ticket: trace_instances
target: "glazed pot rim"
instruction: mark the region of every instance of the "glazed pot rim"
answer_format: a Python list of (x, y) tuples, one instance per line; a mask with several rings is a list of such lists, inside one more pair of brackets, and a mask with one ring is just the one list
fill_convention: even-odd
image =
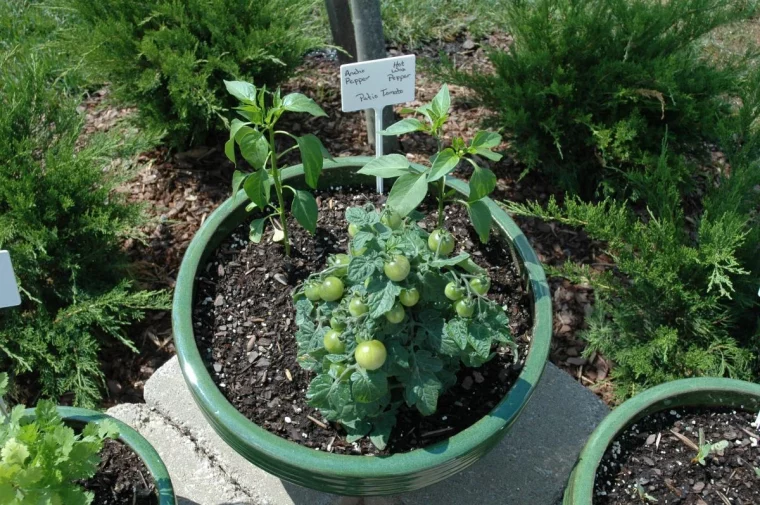
[[(193, 291), (185, 286), (194, 286), (196, 273), (201, 266), (204, 250), (219, 226), (236, 210), (248, 201), (241, 189), (234, 197), (230, 197), (209, 216), (192, 240), (184, 257), (176, 283), (172, 315), (175, 344), (181, 369), (187, 384), (196, 401), (216, 431), (222, 428), (271, 459), (313, 470), (322, 474), (339, 474), (346, 477), (387, 476), (403, 475), (423, 469), (436, 467), (466, 454), (507, 426), (519, 413), (527, 402), (543, 372), (549, 350), (552, 324), (551, 298), (545, 275), (538, 258), (520, 229), (504, 211), (488, 198), (487, 202), (492, 212), (495, 224), (501, 228), (519, 254), (531, 286), (533, 314), (534, 318), (529, 351), (522, 371), (515, 384), (493, 410), (470, 427), (444, 441), (405, 453), (382, 456), (361, 457), (328, 453), (305, 447), (269, 432), (243, 416), (221, 393), (206, 369), (195, 341), (192, 317)], [(325, 170), (363, 166), (374, 158), (365, 156), (337, 158), (333, 161), (325, 160)], [(447, 185), (466, 195), (468, 191), (467, 183), (448, 177)], [(283, 180), (303, 174), (302, 164), (283, 169)], [(412, 165), (415, 169), (422, 170), (421, 165)]]
[[(159, 500), (159, 505), (176, 505), (176, 499), (168, 470), (154, 447), (137, 431), (122, 421), (104, 413), (82, 408), (63, 406), (58, 406), (57, 411), (64, 421), (83, 423), (88, 423), (92, 422), (98, 424), (106, 420), (113, 422), (118, 427), (119, 433), (118, 440), (127, 446), (138, 455), (145, 465), (152, 477)], [(34, 408), (27, 408), (24, 413), (25, 417), (34, 415)]]
[[(598, 467), (606, 451), (622, 432), (643, 418), (663, 410), (684, 407), (692, 407), (717, 408), (722, 405), (726, 407), (751, 411), (747, 398), (756, 398), (756, 408), (760, 408), (760, 385), (735, 379), (707, 377), (681, 379), (665, 383), (644, 391), (626, 401), (607, 415), (592, 433), (582, 451), (571, 475), (564, 503), (566, 505), (592, 505), (594, 484)], [(724, 398), (742, 398), (746, 400), (719, 402), (720, 395), (728, 395)], [(716, 395), (716, 400), (711, 400), (712, 395)]]

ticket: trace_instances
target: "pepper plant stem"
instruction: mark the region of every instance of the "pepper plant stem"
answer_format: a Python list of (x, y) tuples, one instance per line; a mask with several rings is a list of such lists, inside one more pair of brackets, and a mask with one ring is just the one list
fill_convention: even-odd
[[(286, 256), (291, 257), (291, 248), (289, 238), (288, 227), (285, 212), (285, 205), (279, 171), (277, 165), (277, 155), (270, 156), (272, 175), (276, 193), (278, 200), (278, 209), (277, 209), (282, 227)], [(268, 128), (269, 134), (270, 149), (272, 153), (275, 153), (275, 129), (271, 126)]]

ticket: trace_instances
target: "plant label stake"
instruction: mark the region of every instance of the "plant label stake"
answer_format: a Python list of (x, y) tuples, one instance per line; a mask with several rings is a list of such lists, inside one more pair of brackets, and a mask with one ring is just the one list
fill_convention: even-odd
[[(401, 56), (341, 65), (341, 81), (342, 111), (349, 112), (373, 108), (375, 119), (375, 141), (376, 157), (383, 157), (382, 113), (385, 106), (413, 101), (415, 97), (416, 55)], [(383, 179), (378, 177), (376, 183), (378, 193), (383, 193)]]
[(21, 301), (18, 287), (11, 263), (10, 255), (8, 251), (4, 250), (0, 252), (0, 308), (10, 307), (20, 305)]

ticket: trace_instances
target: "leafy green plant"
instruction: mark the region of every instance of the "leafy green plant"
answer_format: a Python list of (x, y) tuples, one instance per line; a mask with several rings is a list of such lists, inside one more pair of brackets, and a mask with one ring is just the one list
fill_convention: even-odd
[(755, 476), (756, 475), (759, 479), (760, 477), (760, 468), (756, 467), (754, 467)]
[[(481, 131), (476, 134), (469, 144), (460, 137), (453, 138), (450, 147), (444, 148), (444, 131), (451, 105), (448, 87), (445, 83), (431, 103), (415, 109), (403, 109), (402, 113), (412, 112), (423, 117), (425, 122), (413, 117), (403, 119), (384, 130), (383, 135), (399, 135), (419, 131), (427, 133), (436, 139), (439, 151), (430, 159), (430, 166), (422, 172), (416, 171), (402, 154), (392, 154), (377, 158), (360, 169), (358, 173), (385, 178), (397, 178), (389, 194), (387, 205), (402, 217), (413, 211), (426, 197), (429, 184), (437, 184), (436, 197), (438, 201), (438, 228), (442, 228), (444, 223), (444, 205), (448, 202), (455, 202), (464, 205), (480, 238), (485, 243), (488, 239), (492, 220), (490, 211), (483, 199), (496, 188), (496, 178), (491, 170), (478, 164), (477, 155), (496, 162), (503, 156), (491, 150), (502, 142), (499, 134)], [(469, 195), (466, 201), (459, 198), (454, 190), (446, 191), (445, 179), (463, 159), (473, 166), (473, 172), (469, 182)]]
[[(106, 439), (118, 437), (118, 428), (112, 421), (106, 420), (98, 424), (88, 423), (79, 434), (64, 424), (54, 403), (47, 400), (41, 400), (36, 406), (33, 420), (24, 416), (25, 406), (17, 405), (9, 412), (0, 412), (0, 502), (7, 505), (19, 505), (42, 503), (74, 505), (87, 505), (93, 501), (93, 493), (84, 490), (76, 481), (93, 477), (100, 462), (99, 454)], [(0, 396), (5, 394), (9, 378), (3, 372), (0, 376)]]
[(659, 501), (654, 497), (647, 493), (643, 486), (638, 482), (635, 484), (635, 488), (638, 497), (641, 502), (648, 503), (646, 502), (652, 503), (656, 503)]
[(129, 203), (125, 194), (115, 190), (128, 175), (133, 157), (157, 140), (144, 132), (140, 137), (127, 130), (82, 138), (83, 117), (77, 112), (79, 98), (70, 96), (51, 84), (60, 63), (46, 51), (27, 53), (13, 50), (0, 54), (0, 102), (4, 111), (0, 118), (0, 248), (10, 250), (22, 295), (22, 306), (0, 311), (0, 369), (8, 370), (18, 386), (13, 393), (55, 398), (71, 392), (76, 405), (93, 406), (101, 397), (103, 382), (99, 354), (105, 345), (118, 345), (136, 351), (127, 334), (131, 322), (142, 318), (146, 310), (170, 306), (167, 293), (136, 290), (122, 243), (128, 238), (140, 238), (135, 228), (146, 221), (139, 206)]
[(720, 452), (728, 448), (730, 442), (724, 440), (714, 443), (709, 443), (705, 441), (704, 429), (699, 428), (698, 454), (692, 459), (692, 463), (698, 463), (703, 466), (706, 464), (705, 459), (712, 453)]
[(593, 238), (604, 242), (616, 266), (615, 271), (599, 274), (587, 267), (570, 263), (559, 269), (550, 269), (550, 273), (589, 283), (595, 288), (596, 303), (583, 337), (588, 341), (586, 356), (597, 351), (615, 362), (611, 374), (617, 393), (623, 398), (660, 383), (680, 378), (698, 376), (726, 376), (748, 380), (757, 375), (757, 340), (760, 330), (756, 316), (759, 304), (754, 281), (760, 273), (757, 254), (760, 238), (756, 209), (760, 201), (760, 194), (753, 189), (760, 181), (757, 158), (757, 140), (741, 135), (741, 130), (732, 129), (741, 148), (735, 152), (726, 144), (731, 171), (713, 181), (700, 202), (703, 211), (687, 221), (676, 187), (674, 163), (664, 150), (658, 164), (647, 171), (648, 208), (633, 209), (628, 203), (609, 198), (597, 203), (587, 203), (568, 195), (561, 207), (553, 198), (547, 205), (506, 203), (507, 210), (518, 215), (544, 218), (582, 228)]
[(312, 26), (316, 0), (189, 0), (178, 2), (171, 0), (155, 0), (136, 2), (129, 0), (105, 0), (97, 3), (84, 0), (56, 0), (57, 5), (75, 11), (78, 22), (70, 31), (69, 44), (84, 56), (90, 76), (110, 82), (115, 97), (138, 106), (142, 123), (151, 129), (165, 130), (172, 145), (182, 147), (203, 142), (209, 133), (223, 130), (221, 114), (235, 103), (216, 86), (223, 80), (243, 79), (262, 84), (275, 85), (288, 77), (309, 50), (323, 43), (319, 28)]
[(589, 198), (601, 183), (609, 190), (620, 190), (618, 179), (622, 173), (643, 170), (658, 154), (662, 137), (668, 132), (672, 148), (679, 154), (702, 149), (702, 142), (718, 138), (715, 126), (720, 118), (729, 114), (746, 76), (758, 59), (756, 50), (717, 63), (703, 56), (703, 41), (715, 28), (751, 18), (757, 11), (756, 0), (690, 0), (663, 2), (644, 0), (514, 0), (503, 7), (505, 22), (515, 41), (508, 48), (487, 53), (493, 70), (476, 69), (460, 71), (450, 61), (439, 69), (443, 80), (472, 88), (477, 101), (495, 112), (489, 124), (509, 134), (509, 149), (529, 170), (540, 169), (556, 177), (568, 190)]
[[(315, 117), (326, 116), (323, 110), (311, 99), (302, 94), (292, 93), (282, 97), (279, 89), (272, 93), (263, 88), (257, 88), (252, 84), (239, 81), (225, 81), (228, 92), (242, 103), (236, 110), (246, 120), (233, 119), (230, 126), (230, 136), (225, 146), (225, 153), (232, 162), (236, 163), (235, 145), (237, 144), (243, 157), (254, 168), (253, 172), (234, 171), (232, 189), (234, 194), (242, 187), (251, 202), (247, 210), (259, 209), (265, 213), (270, 206), (275, 211), (270, 215), (252, 220), (249, 238), (257, 244), (261, 239), (266, 222), (271, 221), (274, 227), (274, 217), (278, 217), (286, 254), (290, 257), (290, 246), (284, 196), (285, 188), (293, 193), (291, 211), (298, 222), (311, 233), (315, 233), (318, 213), (316, 200), (311, 193), (283, 184), (277, 160), (292, 150), (297, 149), (301, 155), (306, 183), (315, 190), (323, 167), (324, 158), (331, 158), (321, 141), (312, 134), (298, 136), (276, 129), (276, 124), (284, 112), (307, 113)], [(297, 144), (277, 154), (275, 139), (276, 134), (292, 138)], [(277, 199), (275, 206), (270, 203), (272, 185)]]
[(298, 360), (302, 367), (316, 373), (307, 392), (309, 404), (319, 409), (327, 419), (342, 424), (351, 442), (367, 435), (378, 448), (384, 448), (396, 421), (396, 413), (403, 403), (427, 416), (435, 413), (439, 396), (456, 381), (456, 373), (461, 366), (478, 367), (494, 356), (495, 346), (506, 345), (517, 355), (504, 310), (486, 296), (491, 281), (465, 252), (452, 257), (429, 245), (430, 234), (417, 225), (418, 212), (403, 219), (389, 207), (381, 214), (371, 206), (360, 208), (348, 208), (345, 218), (354, 230), (347, 255), (337, 255), (329, 260), (327, 269), (312, 275), (294, 294), (297, 325)]

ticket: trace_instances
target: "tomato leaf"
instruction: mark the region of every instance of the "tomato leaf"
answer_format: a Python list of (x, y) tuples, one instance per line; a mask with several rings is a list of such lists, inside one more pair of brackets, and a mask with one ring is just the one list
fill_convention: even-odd
[(387, 446), (392, 430), (396, 423), (396, 416), (391, 414), (387, 413), (375, 419), (372, 424), (373, 428), (370, 434), (370, 439), (375, 446), (380, 450), (382, 450)]
[(351, 387), (353, 396), (355, 400), (361, 403), (368, 403), (381, 399), (388, 391), (388, 383), (386, 373), (380, 370), (369, 371), (359, 368), (351, 376)]
[(312, 234), (316, 233), (316, 227), (318, 215), (318, 209), (316, 201), (312, 194), (306, 191), (296, 190), (291, 208), (292, 213), (301, 226)]

